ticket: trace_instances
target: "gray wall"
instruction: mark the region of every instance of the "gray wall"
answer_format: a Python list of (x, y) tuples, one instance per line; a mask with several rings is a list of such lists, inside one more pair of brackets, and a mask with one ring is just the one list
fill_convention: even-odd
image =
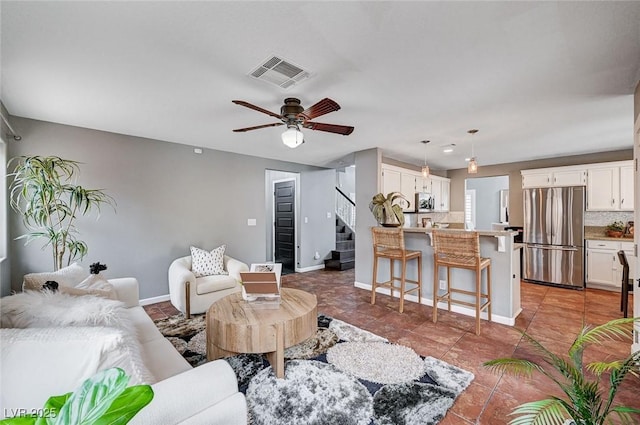
[[(140, 281), (141, 299), (168, 294), (167, 271), (172, 260), (188, 254), (190, 245), (212, 249), (223, 243), (227, 245), (227, 253), (247, 263), (264, 261), (266, 257), (266, 228), (268, 219), (265, 206), (265, 171), (270, 169), (301, 173), (299, 192), (310, 195), (301, 197), (301, 208), (313, 225), (302, 227), (300, 236), (301, 250), (300, 267), (308, 267), (317, 264), (307, 253), (318, 250), (325, 253), (333, 248), (328, 241), (335, 237), (334, 221), (326, 218), (326, 211), (333, 211), (334, 170), (326, 170), (315, 167), (205, 149), (202, 155), (194, 154), (192, 147), (188, 146), (81, 128), (13, 117), (13, 121), (20, 130), (24, 140), (9, 143), (8, 156), (29, 155), (55, 155), (83, 162), (79, 184), (91, 188), (104, 188), (117, 202), (116, 212), (106, 208), (97, 222), (94, 217), (78, 220), (78, 227), (89, 248), (89, 253), (81, 263), (85, 267), (98, 260), (108, 265), (107, 277), (134, 276)], [(37, 242), (25, 247), (22, 241), (12, 240), (24, 231), (20, 219), (13, 211), (9, 215), (11, 282), (14, 289), (19, 289), (24, 273), (52, 270), (49, 250), (40, 250), (41, 243)], [(257, 226), (246, 226), (249, 218), (257, 219)]]
[(357, 152), (355, 157), (356, 173), (356, 224), (355, 281), (362, 283), (372, 283), (372, 244), (371, 227), (376, 226), (377, 223), (368, 207), (369, 203), (374, 195), (380, 192), (380, 185), (379, 178), (381, 171), (380, 167), (381, 159), (381, 154), (379, 149), (371, 149)]
[(351, 200), (355, 202), (355, 195), (351, 195), (356, 193), (355, 166), (351, 166), (336, 171), (336, 185), (343, 193), (351, 198)]
[(637, 121), (640, 115), (640, 81), (639, 81), (636, 87), (634, 97), (634, 122), (638, 122)]
[[(523, 226), (522, 189), (522, 181), (520, 171), (524, 169), (531, 169), (593, 163), (633, 159), (633, 149), (616, 151), (591, 154), (552, 158), (540, 160), (485, 166), (479, 165), (477, 177), (508, 175), (510, 195), (509, 204), (509, 220), (511, 226)], [(462, 169), (450, 170), (446, 173), (451, 180), (450, 193), (450, 211), (464, 211), (464, 187), (468, 174), (466, 168)], [(478, 208), (482, 205), (477, 203)]]
[(475, 227), (479, 230), (492, 230), (491, 224), (500, 222), (500, 190), (509, 188), (509, 176), (497, 176), (495, 177), (466, 178), (466, 190), (476, 190), (476, 216)]

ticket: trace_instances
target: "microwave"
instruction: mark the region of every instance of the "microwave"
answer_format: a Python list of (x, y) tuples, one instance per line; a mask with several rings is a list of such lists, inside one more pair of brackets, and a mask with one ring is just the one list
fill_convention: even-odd
[(435, 206), (435, 200), (434, 196), (430, 193), (426, 192), (419, 192), (415, 194), (415, 202), (416, 212), (430, 212), (434, 210)]

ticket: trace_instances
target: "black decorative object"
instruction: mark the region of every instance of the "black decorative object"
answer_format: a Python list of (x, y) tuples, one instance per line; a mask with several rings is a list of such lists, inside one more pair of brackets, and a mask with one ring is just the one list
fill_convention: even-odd
[(98, 274), (102, 271), (107, 269), (107, 265), (106, 264), (102, 264), (99, 262), (95, 262), (97, 263), (94, 263), (89, 266), (90, 272), (92, 274)]
[(57, 292), (59, 287), (59, 284), (55, 281), (46, 281), (44, 285), (43, 283), (42, 289), (44, 290), (48, 290), (52, 292)]

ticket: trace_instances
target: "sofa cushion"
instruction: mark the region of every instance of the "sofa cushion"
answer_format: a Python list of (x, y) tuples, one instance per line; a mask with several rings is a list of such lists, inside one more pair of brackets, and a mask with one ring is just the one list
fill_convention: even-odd
[(238, 283), (233, 277), (226, 275), (217, 275), (213, 276), (208, 276), (204, 277), (196, 278), (196, 293), (200, 295), (212, 292), (214, 292), (235, 287)]
[(61, 286), (74, 287), (85, 279), (88, 273), (79, 265), (76, 262), (66, 267), (60, 269), (54, 272), (47, 272), (26, 274), (23, 278), (23, 290), (40, 290), (47, 281), (56, 281)]
[(206, 276), (228, 274), (224, 269), (224, 254), (226, 249), (226, 245), (221, 245), (220, 247), (216, 248), (210, 252), (193, 246), (190, 247), (192, 263), (191, 270), (194, 274), (196, 278)]
[(164, 339), (164, 337), (150, 318), (146, 311), (140, 306), (131, 308), (127, 308), (126, 312), (131, 323), (138, 337), (139, 342), (142, 344), (155, 339)]
[[(166, 338), (153, 339), (141, 344), (141, 355), (145, 365), (158, 381), (160, 381), (181, 373), (192, 369), (192, 367)], [(193, 391), (190, 387), (189, 391)]]
[(3, 415), (9, 414), (10, 408), (35, 409), (41, 408), (51, 395), (61, 395), (77, 389), (82, 382), (99, 371), (113, 367), (121, 367), (130, 378), (129, 385), (155, 382), (141, 362), (141, 358), (136, 341), (119, 329), (103, 327), (56, 327), (54, 328), (0, 329), (0, 338), (2, 342), (0, 349), (0, 371), (2, 376), (0, 396)]

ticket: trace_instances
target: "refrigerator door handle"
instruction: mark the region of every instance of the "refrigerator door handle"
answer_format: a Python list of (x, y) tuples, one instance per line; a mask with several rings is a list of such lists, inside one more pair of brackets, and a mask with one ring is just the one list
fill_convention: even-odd
[(572, 251), (578, 251), (579, 249), (575, 247), (565, 247), (553, 246), (543, 245), (529, 244), (529, 247), (539, 249), (551, 250)]

